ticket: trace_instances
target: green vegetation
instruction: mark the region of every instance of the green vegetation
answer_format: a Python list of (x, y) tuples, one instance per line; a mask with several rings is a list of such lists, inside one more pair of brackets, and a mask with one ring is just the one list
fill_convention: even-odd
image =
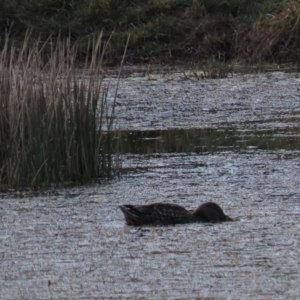
[(109, 104), (107, 98), (107, 88), (103, 84), (102, 64), (101, 39), (91, 41), (93, 51), (90, 62), (86, 61), (83, 68), (79, 70), (75, 68), (76, 47), (71, 47), (69, 40), (59, 42), (51, 49), (46, 65), (41, 51), (44, 45), (39, 40), (34, 44), (30, 44), (28, 35), (20, 49), (12, 45), (9, 49), (7, 39), (0, 57), (0, 182), (14, 187), (27, 186), (35, 187), (55, 183), (78, 182), (86, 182), (94, 178), (111, 176), (111, 145), (109, 138), (112, 125), (114, 103)]
[(261, 61), (276, 62), (297, 61), (300, 55), (298, 50), (300, 46), (299, 31), (300, 0), (155, 0), (151, 1), (97, 0), (73, 0), (67, 1), (45, 0), (1, 0), (0, 5), (0, 30), (3, 44), (5, 32), (10, 31), (12, 36), (21, 41), (28, 29), (32, 30), (32, 36), (45, 42), (50, 35), (54, 38), (70, 36), (71, 42), (78, 44), (78, 56), (83, 58), (89, 53), (86, 46), (91, 35), (97, 35), (103, 30), (103, 40), (107, 42), (114, 31), (105, 54), (105, 64), (114, 64), (120, 61), (128, 35), (130, 39), (126, 60), (134, 62), (185, 60), (194, 61), (216, 59), (222, 61), (233, 60), (247, 62), (256, 62)]
[[(110, 131), (112, 127), (114, 104), (110, 105), (107, 100), (107, 89), (103, 84), (103, 66), (116, 64), (124, 61), (136, 63), (184, 61), (193, 62), (206, 61), (206, 73), (210, 78), (223, 77), (227, 70), (224, 66), (228, 61), (253, 62), (287, 62), (299, 60), (300, 48), (299, 30), (300, 0), (165, 0), (142, 1), (100, 0), (73, 0), (67, 1), (45, 0), (1, 0), (0, 6), (0, 182), (12, 186), (41, 186), (56, 182), (86, 182), (94, 178), (110, 176), (112, 171)], [(126, 57), (122, 54), (126, 48)], [(80, 66), (80, 72), (75, 68)]]

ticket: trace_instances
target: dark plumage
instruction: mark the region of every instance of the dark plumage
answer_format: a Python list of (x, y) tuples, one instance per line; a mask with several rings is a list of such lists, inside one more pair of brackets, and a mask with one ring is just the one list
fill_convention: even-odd
[(121, 205), (120, 208), (124, 214), (127, 225), (140, 226), (138, 225), (157, 224), (165, 225), (172, 224), (178, 224), (196, 222), (215, 222), (234, 221), (225, 214), (219, 205), (213, 202), (208, 202), (199, 206), (196, 210), (192, 212), (187, 210), (183, 207), (175, 204), (160, 203), (156, 203), (148, 205)]

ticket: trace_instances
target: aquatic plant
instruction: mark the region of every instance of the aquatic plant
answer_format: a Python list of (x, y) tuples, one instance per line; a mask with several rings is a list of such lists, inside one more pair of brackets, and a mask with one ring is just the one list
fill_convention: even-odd
[[(55, 182), (85, 182), (101, 176), (110, 176), (112, 170), (111, 155), (112, 151), (108, 136), (113, 124), (113, 108), (116, 102), (108, 103), (108, 87), (103, 84), (104, 74), (102, 68), (102, 61), (105, 47), (100, 36), (89, 41), (93, 50), (90, 59), (86, 61), (81, 69), (76, 69), (77, 47), (70, 44), (70, 38), (64, 39), (58, 39), (54, 42), (37, 40), (33, 43), (30, 42), (30, 34), (27, 34), (20, 48), (12, 44), (8, 48), (8, 37), (0, 56), (0, 182), (12, 186), (36, 186), (45, 185)], [(51, 43), (51, 51), (43, 51), (45, 43)]]

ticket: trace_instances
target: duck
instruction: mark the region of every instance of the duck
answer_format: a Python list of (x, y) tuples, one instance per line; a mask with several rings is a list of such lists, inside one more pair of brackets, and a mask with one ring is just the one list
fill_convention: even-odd
[(182, 206), (176, 204), (166, 203), (155, 203), (148, 205), (121, 205), (119, 206), (124, 215), (126, 224), (131, 226), (152, 225), (168, 225), (189, 223), (198, 222), (210, 222), (217, 223), (215, 222), (235, 221), (227, 215), (225, 215), (221, 207), (217, 203), (211, 202), (207, 202), (200, 205), (196, 210), (192, 211), (187, 210)]

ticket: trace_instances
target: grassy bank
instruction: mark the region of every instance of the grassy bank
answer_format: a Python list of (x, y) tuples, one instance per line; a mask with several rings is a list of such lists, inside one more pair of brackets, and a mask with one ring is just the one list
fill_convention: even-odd
[(224, 61), (232, 60), (247, 62), (255, 62), (260, 61), (277, 62), (298, 61), (300, 53), (298, 50), (300, 46), (299, 31), (300, 2), (296, 0), (183, 0), (127, 1), (119, 0), (92, 0), (82, 1), (78, 0), (68, 1), (42, 0), (3, 0), (0, 4), (0, 32), (2, 32), (2, 47), (4, 33), (10, 30), (12, 35), (21, 41), (29, 27), (35, 38), (40, 37), (43, 42), (51, 35), (55, 38), (59, 35), (65, 37), (70, 35), (72, 43), (77, 43), (79, 47), (78, 58), (84, 58), (89, 53), (86, 46), (90, 36), (96, 34), (103, 30), (104, 40), (108, 40), (112, 32), (114, 32), (105, 56), (105, 64), (114, 64), (120, 60), (128, 36), (130, 35), (130, 41), (127, 53), (127, 61), (136, 62), (187, 60), (199, 60), (216, 59)]
[(52, 183), (64, 183), (68, 182), (81, 183), (100, 177), (109, 177), (111, 173), (111, 149), (109, 139), (109, 134), (112, 124), (112, 111), (113, 103), (108, 103), (107, 94), (108, 90), (103, 84), (103, 75), (101, 70), (103, 50), (100, 37), (96, 40), (91, 41), (92, 49), (91, 60), (86, 62), (79, 73), (75, 62), (77, 51), (76, 47), (72, 47), (69, 40), (58, 41), (49, 53), (49, 59), (46, 65), (42, 54), (43, 44), (38, 40), (32, 44), (27, 36), (20, 48), (12, 45), (8, 47), (9, 39), (7, 39), (0, 57), (0, 183), (15, 187), (29, 186), (34, 187), (48, 185)]

